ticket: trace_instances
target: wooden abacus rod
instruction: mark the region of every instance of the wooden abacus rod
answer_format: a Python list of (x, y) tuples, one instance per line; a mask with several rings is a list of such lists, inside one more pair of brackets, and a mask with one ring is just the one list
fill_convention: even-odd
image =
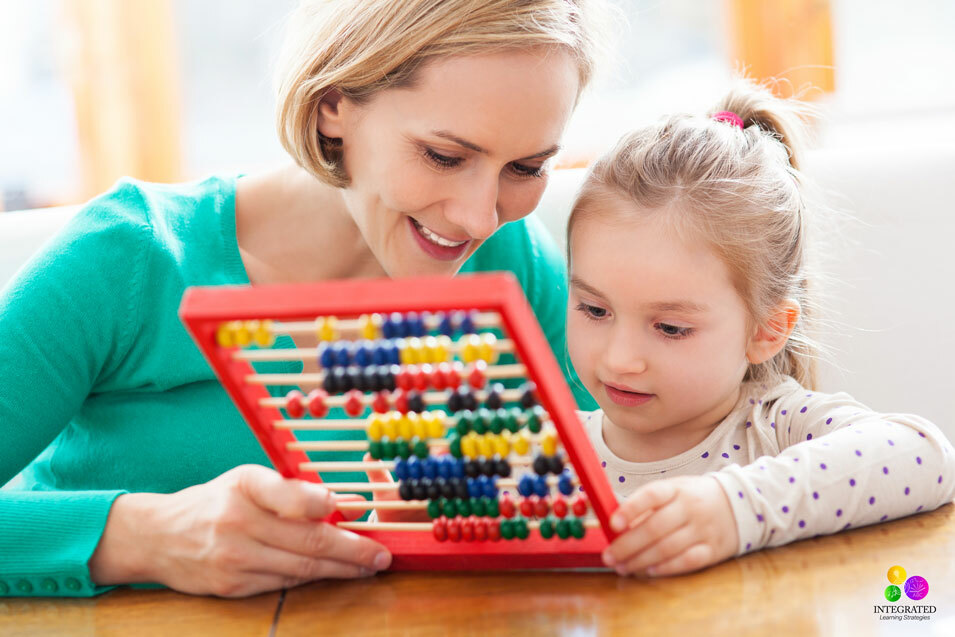
[[(316, 322), (312, 321), (291, 321), (287, 322), (273, 321), (272, 326), (273, 333), (286, 334), (315, 334)], [(499, 314), (495, 312), (478, 312), (473, 318), (475, 328), (491, 328), (500, 327), (501, 323)], [(336, 318), (335, 329), (340, 333), (360, 333), (361, 325), (361, 318), (349, 319), (340, 319)], [(439, 322), (433, 313), (426, 320), (425, 326), (428, 331), (439, 329)], [(381, 316), (385, 318), (386, 314)]]
[[(353, 530), (394, 531), (423, 531), (430, 532), (433, 528), (433, 524), (429, 522), (393, 522), (389, 523), (379, 522), (338, 522), (337, 526), (344, 529)], [(587, 518), (580, 521), (587, 528), (599, 528), (599, 521), (594, 518)], [(540, 521), (527, 520), (527, 526), (529, 530), (535, 530), (539, 529)]]
[[(368, 451), (370, 442), (358, 440), (354, 441), (298, 441), (287, 443), (287, 449), (294, 451)], [(429, 448), (447, 448), (450, 444), (450, 440), (443, 438), (430, 438), (425, 441)], [(543, 439), (543, 433), (539, 434), (529, 434), (528, 439), (529, 443), (535, 443)], [(548, 428), (548, 432), (556, 434), (555, 430)]]
[[(288, 349), (259, 349), (253, 350), (241, 349), (234, 352), (233, 359), (256, 362), (273, 361), (315, 361), (319, 355), (319, 348), (290, 348)], [(514, 352), (514, 345), (511, 339), (502, 339), (495, 342), (494, 350), (499, 353), (509, 354)], [(449, 353), (456, 353), (460, 351), (461, 347), (458, 343), (453, 343), (449, 349)], [(429, 363), (433, 365), (438, 363)]]
[(380, 510), (423, 510), (427, 508), (428, 504), (427, 500), (406, 501), (400, 500), (364, 500), (352, 502), (340, 502), (336, 504), (336, 509), (341, 510), (369, 510), (373, 509)]
[[(397, 491), (399, 486), (397, 482), (392, 483), (350, 482), (340, 482), (336, 483), (322, 483), (323, 486), (330, 491), (342, 493), (372, 492), (387, 491)], [(499, 478), (496, 482), (497, 486), (502, 489), (517, 489), (517, 480), (510, 478)], [(559, 480), (558, 476), (547, 476), (547, 481), (550, 486), (557, 485)], [(579, 481), (576, 477), (570, 482), (575, 486), (579, 486)]]
[[(444, 392), (432, 391), (421, 394), (425, 405), (442, 405), (447, 403), (447, 396)], [(260, 398), (259, 406), (281, 408), (286, 407), (287, 399), (283, 397)], [(524, 392), (518, 389), (505, 389), (500, 395), (503, 402), (519, 402)], [(330, 408), (335, 407), (344, 407), (347, 397), (343, 395), (329, 396), (324, 403)], [(366, 407), (372, 405), (376, 394), (362, 394), (362, 402)], [(475, 393), (475, 399), (480, 403), (486, 402), (487, 392)]]
[[(323, 384), (327, 372), (317, 372), (319, 373), (252, 374), (245, 377), (245, 382), (249, 384), (262, 385), (280, 385)], [(495, 365), (487, 366), (483, 371), (485, 379), (492, 380), (527, 377), (526, 367), (521, 364), (510, 364), (508, 365)], [(464, 368), (460, 375), (462, 379), (467, 379), (471, 369)], [(333, 405), (334, 397), (329, 397), (329, 406)]]
[[(319, 430), (323, 431), (346, 430), (368, 430), (367, 416), (351, 419), (278, 419), (273, 421), (273, 427), (282, 430)], [(541, 419), (542, 426), (552, 421), (546, 412)], [(442, 418), (448, 418), (453, 415), (446, 412), (440, 412)], [(523, 425), (527, 420), (523, 418), (517, 420)], [(436, 414), (439, 412), (431, 411)]]
[[(307, 462), (299, 463), (299, 471), (325, 472), (327, 473), (384, 470), (394, 471), (395, 465), (395, 461), (319, 461), (317, 462)], [(523, 466), (531, 464), (532, 460), (524, 457), (519, 456), (507, 461), (512, 465), (519, 465)]]

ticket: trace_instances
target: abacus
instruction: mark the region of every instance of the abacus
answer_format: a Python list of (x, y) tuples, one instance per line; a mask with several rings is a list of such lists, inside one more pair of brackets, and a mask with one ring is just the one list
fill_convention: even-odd
[[(180, 305), (180, 317), (275, 467), (282, 475), (322, 483), (337, 493), (377, 494), (379, 499), (338, 502), (338, 510), (325, 520), (382, 542), (393, 554), (392, 570), (601, 567), (600, 554), (614, 534), (608, 524), (617, 502), (575, 412), (575, 405), (561, 371), (515, 277), (505, 273), (407, 279), (348, 280), (274, 286), (190, 288)], [(382, 515), (427, 515), (432, 521), (347, 521), (345, 509), (376, 510)], [(343, 481), (343, 474), (390, 470), (396, 482)]]

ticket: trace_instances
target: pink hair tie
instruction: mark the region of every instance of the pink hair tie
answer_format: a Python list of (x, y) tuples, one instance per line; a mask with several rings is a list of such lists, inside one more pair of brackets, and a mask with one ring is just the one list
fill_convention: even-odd
[(726, 122), (739, 127), (742, 131), (745, 127), (744, 121), (736, 113), (729, 111), (721, 111), (712, 115), (713, 120), (721, 122)]

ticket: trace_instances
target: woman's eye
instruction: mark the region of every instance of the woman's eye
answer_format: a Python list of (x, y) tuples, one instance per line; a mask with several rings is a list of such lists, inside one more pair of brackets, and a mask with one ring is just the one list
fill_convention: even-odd
[(682, 327), (670, 324), (662, 323), (658, 323), (654, 326), (666, 337), (675, 339), (684, 338), (690, 335), (693, 331), (693, 329), (688, 327)]
[(429, 148), (425, 148), (424, 153), (429, 160), (435, 165), (440, 168), (452, 168), (458, 166), (464, 159), (460, 157), (454, 157), (443, 155)]
[(544, 169), (543, 165), (539, 166), (528, 166), (520, 163), (512, 162), (511, 164), (511, 168), (513, 172), (522, 177), (532, 177), (536, 178), (544, 175)]
[(608, 313), (606, 309), (580, 302), (575, 308), (584, 314), (584, 316), (592, 320), (600, 320), (606, 318)]

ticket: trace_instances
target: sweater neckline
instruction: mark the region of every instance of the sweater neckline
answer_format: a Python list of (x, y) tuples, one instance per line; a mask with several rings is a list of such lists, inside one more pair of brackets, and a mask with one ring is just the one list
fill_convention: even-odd
[(222, 266), (230, 280), (240, 285), (250, 285), (250, 279), (241, 256), (237, 240), (236, 219), (236, 202), (237, 180), (243, 176), (241, 175), (223, 177), (220, 201), (220, 225), (222, 244)]

